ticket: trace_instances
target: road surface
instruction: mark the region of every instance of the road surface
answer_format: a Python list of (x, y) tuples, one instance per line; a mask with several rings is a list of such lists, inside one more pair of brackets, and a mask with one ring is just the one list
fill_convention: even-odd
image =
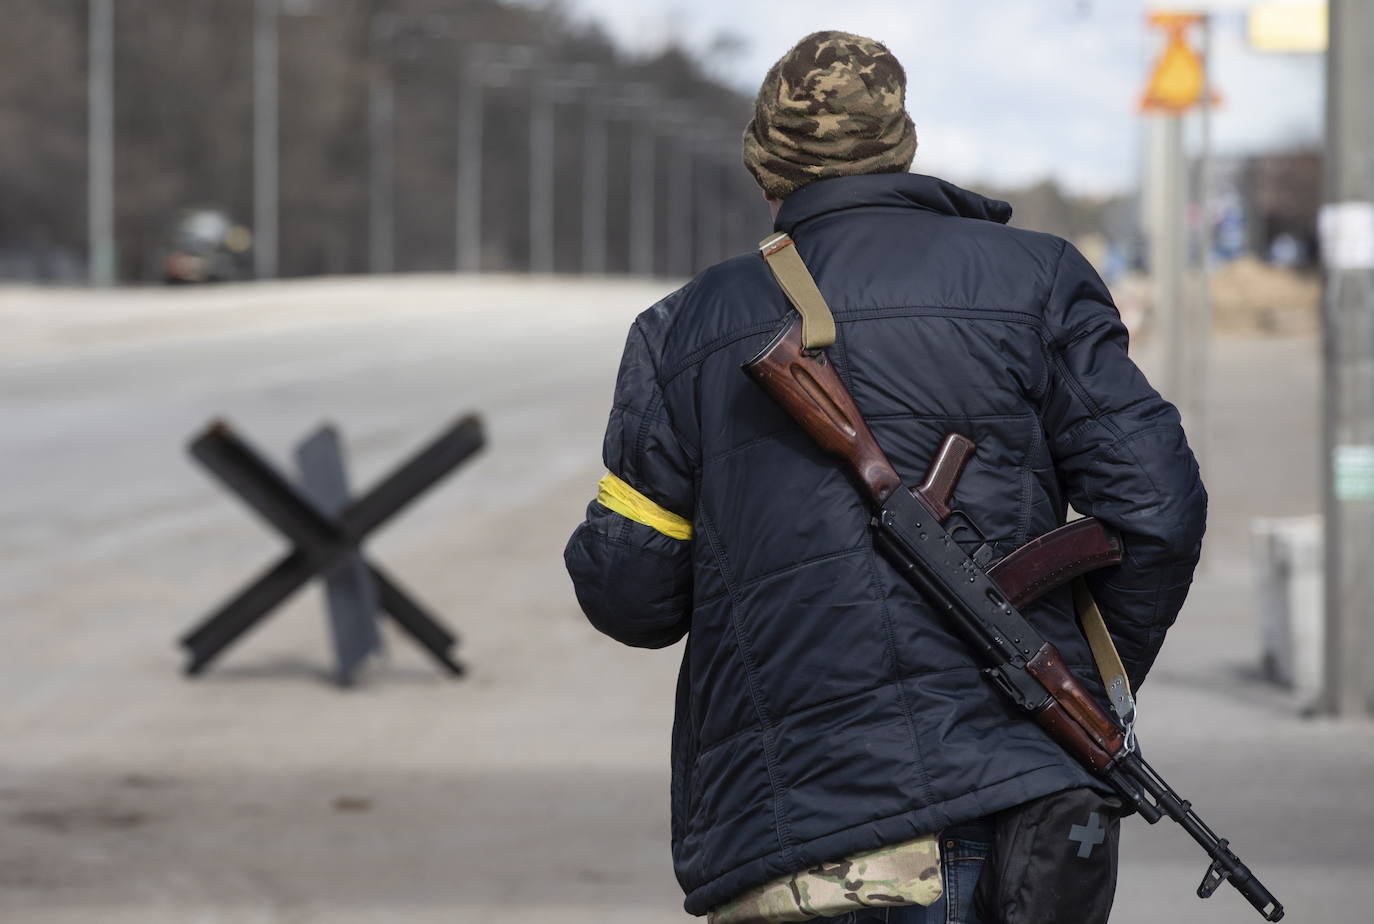
[[(668, 736), (678, 650), (623, 650), (584, 624), (561, 566), (561, 548), (600, 477), (599, 447), (619, 352), (631, 317), (667, 291), (664, 283), (434, 276), (98, 293), (0, 289), (0, 421), (4, 492), (0, 508), (0, 920), (17, 924), (315, 922), (334, 924), (510, 921), (627, 924), (685, 921), (668, 854)], [(1317, 353), (1311, 339), (1229, 340), (1220, 343), (1205, 471), (1213, 502), (1205, 571), (1143, 694), (1141, 734), (1149, 757), (1283, 898), (1294, 922), (1368, 924), (1374, 904), (1374, 732), (1368, 724), (1303, 721), (1286, 695), (1256, 680), (1258, 637), (1245, 531), (1250, 517), (1315, 510)], [(284, 467), (295, 439), (326, 419), (342, 428), (356, 486), (371, 484), (456, 416), (475, 409), (487, 420), (490, 448), (385, 528), (368, 551), (461, 633), (467, 679), (446, 679), (406, 640), (388, 631), (389, 656), (350, 692), (332, 688), (320, 590), (304, 591), (198, 680), (184, 680), (175, 638), (284, 549), (279, 539), (186, 458), (185, 441), (212, 418), (222, 415)], [(1229, 888), (1203, 905), (1191, 894), (1207, 865), (1180, 830), (1128, 821), (1115, 923), (1259, 920)]]

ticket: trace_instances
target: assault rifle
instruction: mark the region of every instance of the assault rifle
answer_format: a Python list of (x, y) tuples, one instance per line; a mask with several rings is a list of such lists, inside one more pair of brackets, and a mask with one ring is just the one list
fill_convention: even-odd
[(985, 676), (1083, 766), (1107, 782), (1151, 825), (1166, 815), (1181, 825), (1213, 860), (1196, 892), (1205, 899), (1227, 880), (1269, 921), (1280, 921), (1284, 908), (1236, 855), (1138, 753), (1130, 724), (1123, 728), (1072, 674), (1056, 649), (1027, 622), (1018, 609), (1079, 573), (1120, 560), (1120, 543), (1094, 518), (1078, 520), (1033, 541), (993, 564), (985, 554), (966, 555), (955, 536), (960, 526), (948, 504), (955, 482), (975, 447), (966, 437), (952, 433), (946, 439), (923, 486), (907, 489), (882, 451), (823, 349), (803, 350), (802, 319), (792, 313), (782, 331), (743, 369), (794, 418), (822, 449), (848, 462), (876, 511), (872, 522), (877, 546), (986, 662)]

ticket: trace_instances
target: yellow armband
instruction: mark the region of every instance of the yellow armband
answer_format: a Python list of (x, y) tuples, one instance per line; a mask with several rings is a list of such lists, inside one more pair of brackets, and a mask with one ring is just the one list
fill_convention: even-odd
[(692, 525), (688, 520), (661, 507), (614, 474), (608, 473), (599, 483), (598, 503), (618, 514), (634, 521), (648, 526), (673, 539), (688, 540), (692, 537)]

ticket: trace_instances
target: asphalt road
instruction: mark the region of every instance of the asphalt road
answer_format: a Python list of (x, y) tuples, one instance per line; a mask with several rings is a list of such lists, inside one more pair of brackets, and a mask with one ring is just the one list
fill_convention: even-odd
[[(630, 318), (667, 290), (663, 283), (421, 277), (288, 283), (200, 291), (50, 292), (0, 289), (0, 421), (0, 743), (0, 920), (37, 924), (105, 922), (457, 922), (503, 920), (650, 924), (685, 920), (667, 856), (667, 742), (678, 653), (623, 650), (584, 625), (561, 567), (561, 547), (600, 477), (599, 448), (617, 359)], [(1368, 924), (1374, 904), (1374, 727), (1302, 719), (1284, 694), (1256, 680), (1258, 638), (1245, 532), (1250, 517), (1314, 510), (1316, 349), (1309, 339), (1229, 340), (1219, 343), (1204, 468), (1213, 502), (1205, 570), (1141, 700), (1147, 754), (1290, 907), (1288, 921)], [(223, 416), (284, 467), (295, 439), (326, 419), (342, 428), (357, 486), (370, 484), (459, 415), (475, 409), (487, 420), (490, 448), (383, 530), (368, 551), (461, 633), (468, 678), (446, 679), (406, 640), (388, 631), (388, 655), (358, 688), (342, 693), (324, 681), (330, 659), (318, 589), (301, 594), (197, 681), (183, 679), (175, 638), (284, 549), (280, 541), (186, 458), (185, 441), (212, 417)], [(1116, 922), (1259, 920), (1229, 889), (1203, 905), (1192, 894), (1207, 864), (1181, 831), (1128, 821)]]

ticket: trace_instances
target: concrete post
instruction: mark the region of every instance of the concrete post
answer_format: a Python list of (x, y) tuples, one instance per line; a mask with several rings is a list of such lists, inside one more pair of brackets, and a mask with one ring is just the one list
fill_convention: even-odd
[(1365, 0), (1331, 0), (1327, 73), (1327, 151), (1325, 171), (1325, 203), (1321, 213), (1322, 249), (1326, 270), (1323, 341), (1324, 373), (1324, 412), (1326, 648), (1322, 705), (1329, 714), (1366, 715), (1374, 698), (1374, 664), (1370, 664), (1374, 616), (1374, 434), (1374, 112), (1369, 93), (1374, 84), (1374, 7)]

